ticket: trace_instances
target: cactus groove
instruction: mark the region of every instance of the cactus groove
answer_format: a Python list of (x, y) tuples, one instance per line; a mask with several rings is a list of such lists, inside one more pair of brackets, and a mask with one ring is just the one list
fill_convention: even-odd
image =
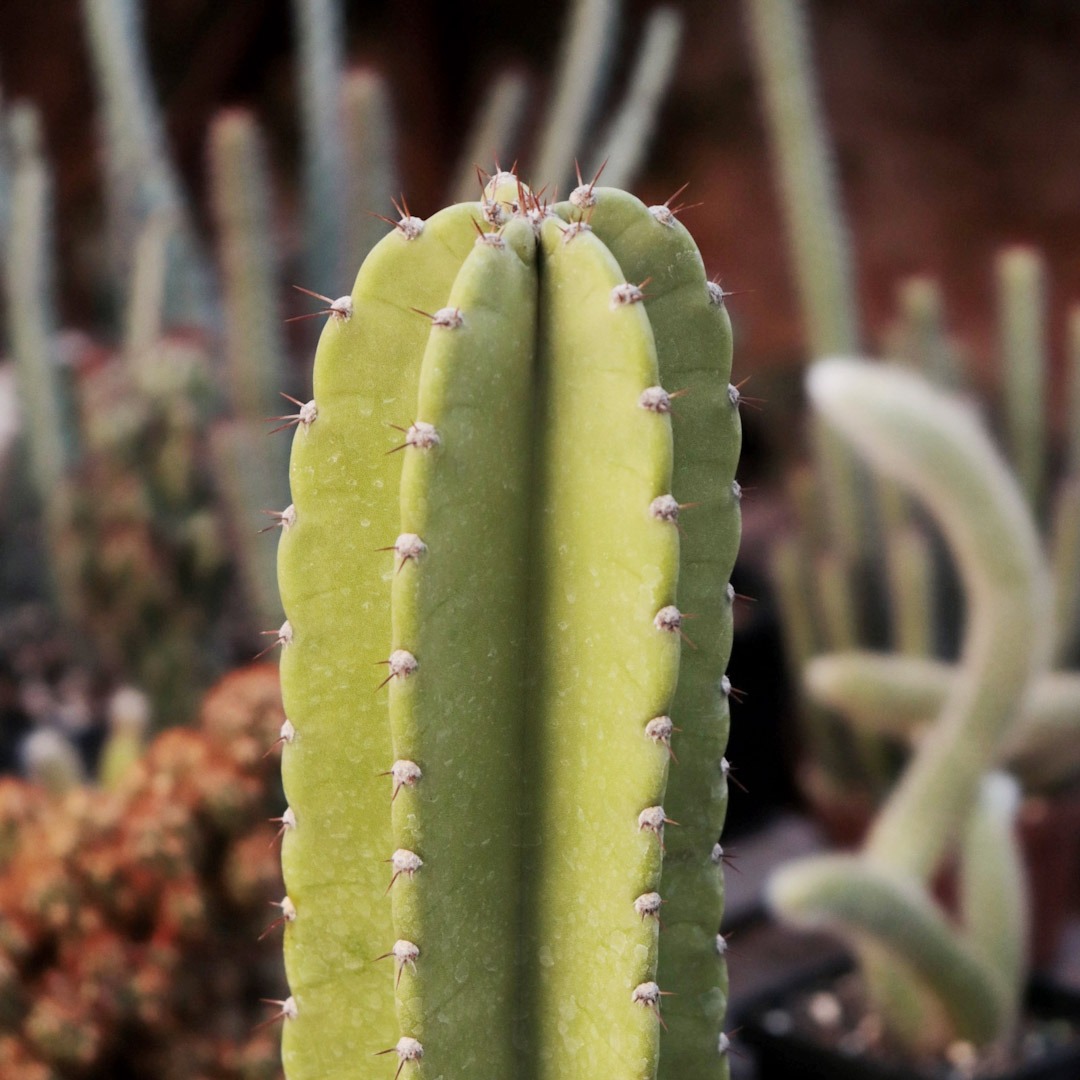
[(346, 306), (329, 312), (315, 360), (313, 404), (292, 438), (290, 528), (280, 530), (279, 580), (291, 637), (281, 648), (282, 688), (290, 735), (281, 744), (288, 813), (281, 852), (291, 913), (283, 926), (292, 1008), (284, 1017), (283, 1056), (288, 1080), (481, 1078), (535, 1080), (724, 1078), (726, 974), (717, 935), (723, 901), (722, 862), (712, 857), (726, 808), (727, 662), (732, 637), (730, 574), (738, 542), (738, 396), (729, 392), (731, 337), (721, 289), (707, 282), (698, 249), (676, 218), (616, 190), (581, 186), (568, 202), (549, 208), (509, 174), (497, 174), (479, 202), (450, 207), (424, 222), (409, 216), (370, 252)]

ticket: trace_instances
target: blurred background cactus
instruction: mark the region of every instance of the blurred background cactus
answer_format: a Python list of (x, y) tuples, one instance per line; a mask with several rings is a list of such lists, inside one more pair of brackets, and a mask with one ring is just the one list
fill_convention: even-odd
[[(280, 621), (272, 541), (258, 536), (266, 511), (286, 504), (285, 439), (267, 440), (265, 419), (282, 411), (281, 393), (300, 393), (307, 379), (291, 363), (314, 338), (303, 325), (287, 336), (285, 318), (318, 311), (318, 302), (286, 290), (285, 269), (316, 292), (345, 293), (366, 251), (385, 230), (398, 192), (393, 93), (379, 70), (346, 66), (343, 9), (335, 2), (297, 0), (294, 6), (301, 176), (298, 228), (275, 188), (264, 135), (250, 109), (225, 108), (210, 121), (206, 143), (210, 229), (202, 229), (169, 151), (137, 0), (85, 0), (81, 15), (93, 75), (107, 199), (104, 243), (93, 290), (105, 316), (87, 333), (61, 329), (66, 307), (56, 280), (51, 158), (35, 106), (21, 102), (2, 109), (0, 175), (6, 321), (18, 386), (6, 385), (9, 411), (4, 456), (9, 497), (4, 506), (6, 589), (0, 600), (0, 617), (28, 602), (51, 599), (63, 652), (84, 672), (92, 727), (111, 688), (128, 683), (150, 695), (152, 727), (184, 721), (211, 679), (256, 650), (259, 630)], [(651, 12), (640, 35), (638, 64), (621, 106), (602, 118), (620, 6), (607, 0), (578, 0), (569, 11), (555, 91), (536, 139), (536, 158), (553, 185), (573, 177), (576, 157), (591, 170), (604, 160), (612, 178), (625, 183), (640, 169), (677, 53), (682, 19), (668, 7)], [(477, 189), (476, 166), (521, 154), (525, 126), (541, 120), (524, 74), (512, 69), (496, 77), (481, 102), (473, 136), (463, 136), (459, 171), (442, 175), (443, 187)], [(22, 676), (55, 683), (57, 673), (41, 667)]]
[[(794, 529), (771, 547), (772, 580), (780, 606), (789, 665), (807, 672), (801, 709), (799, 783), (838, 841), (858, 841), (875, 805), (891, 790), (904, 760), (910, 736), (934, 716), (959, 647), (963, 609), (955, 571), (934, 524), (888, 480), (871, 476), (837, 435), (816, 422), (811, 430), (812, 464), (795, 467), (786, 481)], [(920, 370), (938, 385), (996, 401), (989, 411), (1049, 552), (1054, 578), (1055, 663), (1062, 669), (1076, 668), (1080, 606), (1080, 508), (1077, 503), (1078, 308), (1070, 312), (1063, 380), (1069, 388), (1066, 423), (1059, 423), (1051, 388), (1056, 363), (1049, 345), (1047, 268), (1038, 249), (1016, 245), (1001, 250), (988, 273), (997, 296), (993, 360), (975, 363), (949, 333), (942, 286), (927, 274), (909, 278), (897, 288), (897, 313), (882, 334), (884, 354)], [(821, 115), (803, 5), (794, 0), (749, 0), (747, 10), (811, 356), (860, 350), (863, 338), (849, 233), (835, 177), (830, 139)], [(1066, 670), (1035, 693), (1033, 725), (1015, 730), (1003, 754), (1031, 794), (1059, 793), (1080, 781), (1080, 684)], [(853, 655), (855, 650), (891, 650), (892, 658), (870, 657), (872, 669)], [(912, 694), (928, 695), (916, 707)]]

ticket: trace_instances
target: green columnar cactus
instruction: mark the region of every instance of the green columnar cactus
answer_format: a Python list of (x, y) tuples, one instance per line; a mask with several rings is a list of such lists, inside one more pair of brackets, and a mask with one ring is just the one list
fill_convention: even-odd
[(548, 208), (505, 172), (492, 179), (481, 202), (455, 205), (424, 221), (409, 216), (368, 255), (351, 294), (335, 302), (316, 355), (313, 400), (298, 409), (290, 473), (294, 514), (280, 541), (282, 688), (289, 724), (283, 748), (283, 865), (288, 895), (283, 1055), (289, 1080), (392, 1076), (394, 1061), (403, 1076), (694, 1078), (726, 1075), (726, 974), (716, 935), (722, 908), (722, 826), (726, 796), (727, 676), (733, 593), (728, 582), (738, 540), (738, 393), (729, 385), (730, 331), (720, 288), (707, 282), (698, 249), (672, 213), (615, 190), (581, 185), (566, 203)]
[[(816, 365), (809, 378), (810, 398), (833, 426), (876, 466), (921, 498), (939, 523), (956, 558), (968, 595), (968, 626), (961, 663), (947, 685), (937, 721), (922, 738), (908, 768), (879, 815), (860, 855), (807, 860), (784, 867), (772, 880), (769, 897), (778, 913), (797, 922), (830, 925), (851, 937), (864, 964), (870, 996), (895, 1040), (917, 1047), (956, 1036), (982, 1044), (1003, 1035), (1015, 1017), (1020, 992), (1025, 936), (1023, 882), (1011, 829), (1016, 794), (1003, 793), (1004, 777), (989, 776), (1027, 692), (1049, 661), (1049, 575), (1023, 495), (973, 413), (914, 374), (885, 366), (833, 359)], [(925, 891), (944, 856), (955, 852), (960, 870), (962, 931), (952, 930)]]

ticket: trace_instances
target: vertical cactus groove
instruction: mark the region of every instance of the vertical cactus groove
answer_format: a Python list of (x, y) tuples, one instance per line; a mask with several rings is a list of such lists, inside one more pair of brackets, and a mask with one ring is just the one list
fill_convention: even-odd
[(721, 291), (707, 282), (699, 253), (674, 216), (612, 189), (580, 188), (571, 202), (547, 209), (509, 174), (498, 174), (479, 203), (451, 207), (423, 223), (408, 217), (368, 255), (348, 304), (335, 303), (316, 355), (314, 401), (298, 411), (291, 468), (294, 515), (280, 537), (279, 577), (290, 634), (282, 633), (282, 687), (293, 736), (284, 743), (283, 867), (294, 918), (284, 924), (292, 1009), (284, 1012), (284, 1059), (288, 1079), (480, 1077), (561, 1080), (723, 1077), (726, 974), (715, 944), (724, 895), (717, 841), (726, 807), (727, 659), (731, 642), (731, 569), (738, 541), (738, 392), (729, 391), (730, 331)]

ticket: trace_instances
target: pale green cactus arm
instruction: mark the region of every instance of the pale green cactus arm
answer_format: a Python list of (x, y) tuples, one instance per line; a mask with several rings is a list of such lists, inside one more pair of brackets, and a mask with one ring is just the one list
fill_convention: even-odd
[(590, 173), (603, 166), (605, 184), (613, 188), (626, 187), (633, 183), (642, 166), (657, 124), (659, 110), (675, 72), (683, 30), (683, 17), (673, 8), (659, 7), (650, 14), (645, 24), (642, 40), (624, 99), (599, 138), (599, 152), (589, 166)]
[(620, 6), (618, 0), (573, 0), (568, 9), (568, 21), (555, 80), (555, 89), (543, 128), (533, 164), (535, 173), (557, 188), (570, 179), (576, 154), (597, 110), (608, 76), (614, 49)]
[[(812, 701), (838, 711), (856, 728), (904, 740), (915, 740), (940, 712), (959, 674), (951, 664), (925, 657), (906, 657), (860, 651), (815, 656), (804, 667), (803, 683)], [(1070, 672), (1048, 672), (1032, 683), (1001, 745), (997, 763), (1020, 777), (1029, 791), (1049, 788), (1080, 772), (1080, 673)]]
[[(872, 463), (918, 494), (940, 523), (960, 567), (970, 604), (962, 661), (964, 677), (957, 681), (943, 712), (873, 827), (867, 852), (921, 879), (932, 873), (947, 838), (966, 817), (982, 774), (996, 759), (997, 750), (1031, 677), (1047, 664), (1049, 583), (1034, 523), (1008, 470), (973, 411), (903, 370), (842, 359), (816, 364), (808, 380), (810, 397), (831, 425), (851, 440)], [(932, 812), (936, 828), (913, 829), (910, 822)]]
[[(918, 886), (868, 858), (848, 855), (827, 855), (795, 862), (778, 870), (768, 884), (769, 905), (789, 920), (808, 928), (827, 928), (857, 939), (864, 936), (886, 951), (891, 962), (909, 967), (920, 987), (932, 993), (937, 1007), (949, 1016), (954, 1033), (980, 1044), (995, 1038), (1009, 1012), (1008, 993), (983, 957), (956, 935), (945, 916)], [(892, 1027), (902, 1024), (907, 1029), (916, 1026), (900, 1018)], [(918, 994), (909, 999), (917, 1004)]]
[(300, 95), (305, 236), (304, 259), (311, 288), (325, 289), (345, 271), (345, 230), (342, 225), (346, 186), (345, 151), (340, 93), (345, 51), (345, 20), (343, 7), (332, 0), (294, 0), (293, 5), (298, 44), (299, 77), (302, 89)]
[[(869, 991), (894, 1037), (920, 1046), (930, 1028), (915, 1014), (919, 995), (902, 989), (902, 975), (882, 964), (879, 949), (895, 950), (897, 928), (906, 926), (905, 945), (914, 973), (934, 992), (953, 1033), (983, 1043), (999, 1035), (1014, 1017), (1017, 987), (1003, 978), (1022, 954), (1025, 929), (1018, 904), (984, 915), (971, 940), (951, 930), (925, 894), (926, 883), (951, 845), (972, 858), (990, 832), (1002, 829), (1000, 813), (978, 810), (983, 775), (992, 768), (1032, 680), (1044, 670), (1049, 653), (1048, 576), (1031, 516), (1008, 470), (973, 411), (904, 369), (833, 359), (815, 365), (808, 380), (812, 403), (876, 466), (919, 496), (936, 518), (957, 560), (968, 593), (968, 622), (959, 674), (952, 679), (937, 722), (921, 739), (910, 766), (874, 823), (859, 857), (805, 859), (783, 868), (769, 891), (776, 909), (790, 919), (829, 923), (852, 937), (857, 947), (869, 936), (872, 944), (863, 956)], [(969, 869), (965, 881), (965, 907), (995, 902), (978, 894), (983, 888), (1000, 889), (1014, 874), (1005, 858), (995, 868)], [(1009, 935), (991, 953), (985, 947), (992, 921), (997, 935)]]

